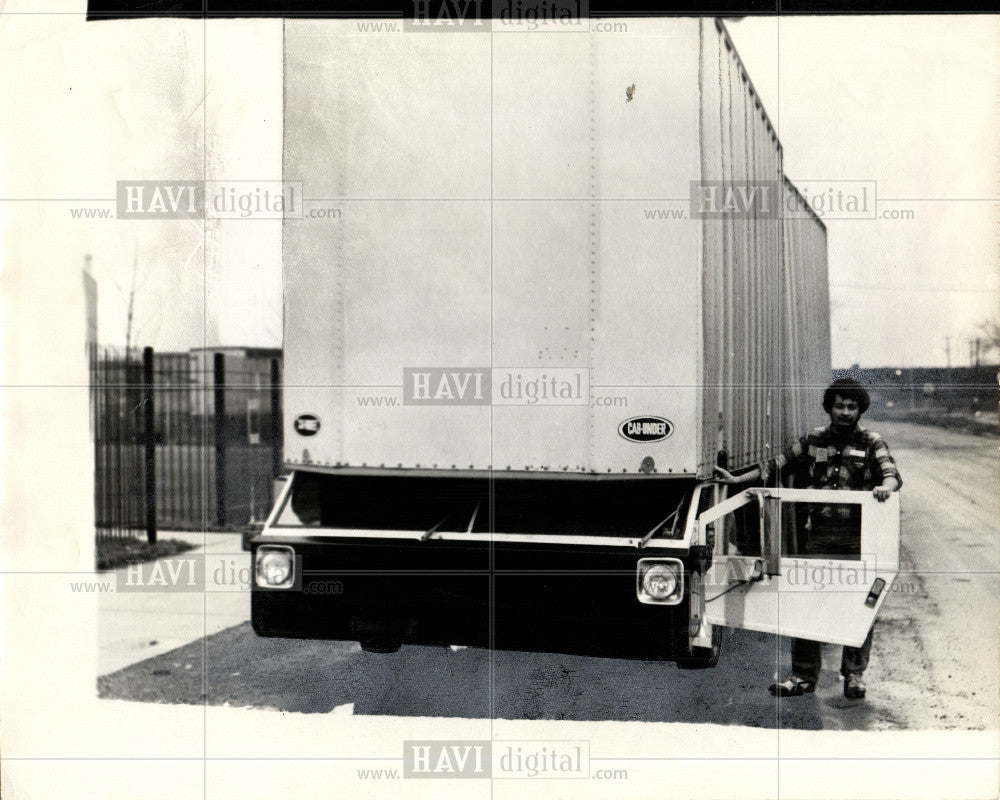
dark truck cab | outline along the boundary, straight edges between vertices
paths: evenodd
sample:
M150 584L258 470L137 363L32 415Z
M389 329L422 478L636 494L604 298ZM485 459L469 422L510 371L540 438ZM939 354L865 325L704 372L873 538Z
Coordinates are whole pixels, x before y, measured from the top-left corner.
M867 634L898 571L899 497L879 503L869 492L767 488L746 489L727 497L723 486L680 479L537 476L454 476L372 473L365 470L300 471L294 472L262 534L250 542L253 553L252 624L257 635L359 641L366 651L391 652L405 644L452 645L671 661L688 668L712 667L718 662L722 627L741 628L858 646ZM798 555L796 540L810 514L838 508L858 521L858 551L833 558Z
M252 596L252 624L258 635L356 640L368 651L394 651L403 644L458 645L649 659L669 659L690 667L713 666L718 657L718 633L703 646L691 645L691 574L708 567L705 551L685 538L694 519L692 500L703 496L693 481L546 475L457 476L296 471L263 534L252 541L256 576ZM645 592L643 582L656 584L656 598ZM277 585L268 585L268 568L273 570Z

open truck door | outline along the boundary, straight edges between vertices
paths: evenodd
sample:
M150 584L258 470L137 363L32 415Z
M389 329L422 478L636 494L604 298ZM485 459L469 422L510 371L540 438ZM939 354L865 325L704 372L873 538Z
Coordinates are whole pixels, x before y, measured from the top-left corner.
M698 538L710 546L713 562L702 578L699 602L705 623L860 647L867 635L899 569L899 493L893 493L881 503L868 491L849 491L775 488L745 490L714 505L698 514ZM813 523L820 515L833 517L859 529L857 552L835 555L813 555L802 552Z

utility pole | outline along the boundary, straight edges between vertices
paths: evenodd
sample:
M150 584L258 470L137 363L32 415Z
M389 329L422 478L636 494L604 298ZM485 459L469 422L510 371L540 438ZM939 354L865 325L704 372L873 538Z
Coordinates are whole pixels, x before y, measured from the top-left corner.
M129 361L133 327L133 320L134 302L136 286L137 260L137 254L134 259L132 274L131 287L129 295L127 310L126 331L126 342L125 346L126 362Z
M951 337L947 336L945 337L946 369L947 395L946 407L949 412L951 411L952 389L951 349L950 342Z

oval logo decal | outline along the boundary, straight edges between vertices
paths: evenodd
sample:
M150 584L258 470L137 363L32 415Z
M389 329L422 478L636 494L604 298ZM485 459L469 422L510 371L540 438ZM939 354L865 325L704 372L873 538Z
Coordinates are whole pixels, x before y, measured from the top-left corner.
M670 436L674 430L671 422L665 418L649 416L631 418L624 421L618 426L618 432L621 437L632 442L650 443L660 441Z
M294 421L293 425L296 432L303 436L313 436L319 431L321 423L318 417L312 414L300 414Z

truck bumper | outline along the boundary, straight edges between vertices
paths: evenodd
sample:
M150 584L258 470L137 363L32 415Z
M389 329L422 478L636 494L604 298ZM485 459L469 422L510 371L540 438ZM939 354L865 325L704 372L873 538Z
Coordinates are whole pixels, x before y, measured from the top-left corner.
M393 649L400 644L464 645L502 649L668 660L681 654L672 643L679 639L687 643L688 603L685 597L679 605L647 605L636 597L636 564L640 557L675 554L617 547L567 547L549 543L544 544L362 539L268 535L251 541L255 561L260 545L289 545L296 553L296 581L291 590L252 586L252 626L259 636L360 641L371 649Z

